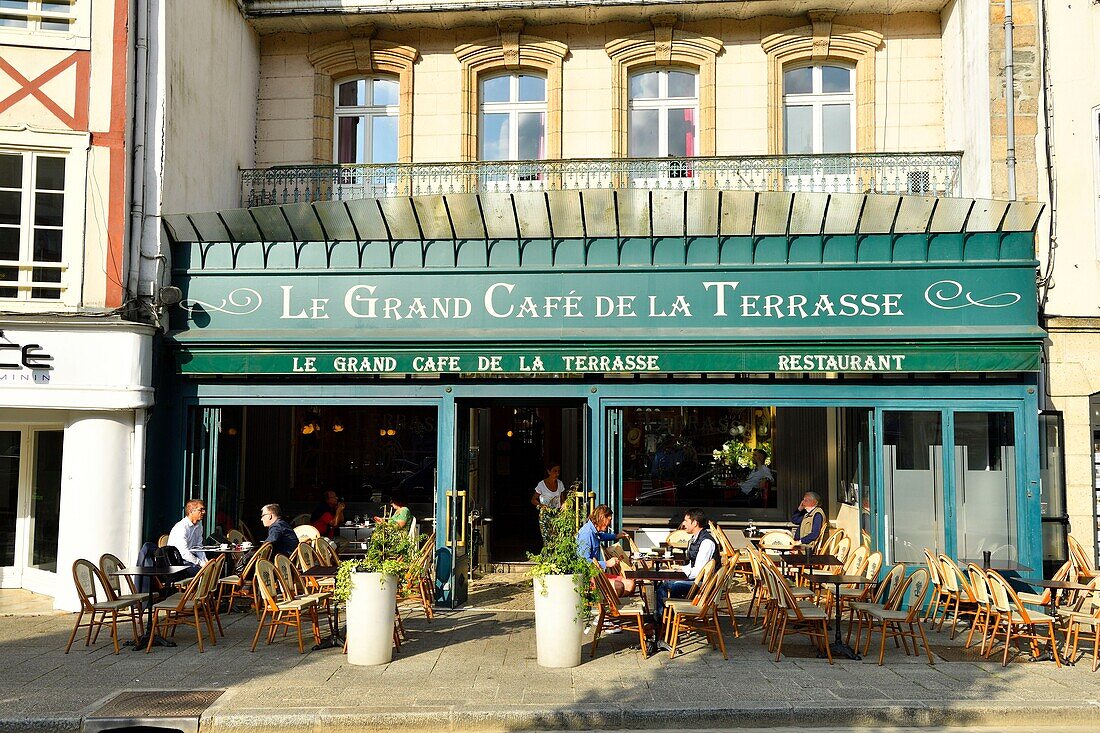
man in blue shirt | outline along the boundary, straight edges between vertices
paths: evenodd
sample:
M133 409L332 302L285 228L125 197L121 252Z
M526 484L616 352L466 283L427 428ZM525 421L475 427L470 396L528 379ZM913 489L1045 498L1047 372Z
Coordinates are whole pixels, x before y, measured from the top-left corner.
M606 505L599 505L592 512L588 521L582 526L577 535L577 555L584 560L595 560L608 576L620 597L634 591L634 581L620 576L620 564L617 558L602 559L600 550L601 542L612 542L628 536L625 531L616 534L607 531L613 517L613 511Z
M261 520L262 524L269 530L265 542L272 542L274 554L282 554L289 557L293 554L299 543L298 537L289 523L282 519L280 506L276 504L269 504L262 507Z

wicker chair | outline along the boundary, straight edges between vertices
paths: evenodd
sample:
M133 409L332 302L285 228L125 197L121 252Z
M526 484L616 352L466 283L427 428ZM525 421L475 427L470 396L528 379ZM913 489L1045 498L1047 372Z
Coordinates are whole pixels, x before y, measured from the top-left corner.
M862 636L862 629L865 622L870 626L870 619L867 613L872 609L882 609L888 607L891 601L899 590L905 578L906 568L905 563L896 563L878 585L871 591L871 585L864 588L868 593L867 597L860 600L849 600L847 604L849 612L849 619L846 643L851 643L853 623L856 622L856 647L859 647Z
M204 652L202 625L206 624L212 643L217 645L217 637L214 630L214 623L210 608L209 599L217 582L221 563L212 561L206 564L184 591L153 605L152 626L145 652L150 651L157 634L158 626L170 635L174 635L177 626L182 625L192 626L196 630L199 653Z
M228 601L227 612L231 612L237 599L244 599L252 606L257 606L254 582L254 571L256 563L262 559L269 559L273 551L271 543L264 542L256 551L246 564L241 573L224 577L219 580L217 602L220 608L226 588L230 591Z
M674 658L682 631L695 631L706 636L711 645L720 649L724 659L728 658L718 617L716 601L720 593L725 590L729 566L724 566L709 574L708 578L701 584L693 599L668 599L665 609L665 628L666 642L670 644L670 658Z
M597 565L595 581L600 598L600 609L589 657L594 656L604 626L624 630L637 630L643 658L648 657L645 635L645 616L649 614L643 599L621 604L612 585L594 560Z
M949 615L953 610L950 638L954 639L957 632L957 624L960 616L970 616L973 626L978 610L978 603L971 585L962 571L952 559L945 555L940 555L941 585L943 594L947 599L943 615L936 630L941 630Z
M934 627L941 604L945 599L945 593L942 587L941 574L941 565L933 552L928 548L924 548L923 553L929 577L930 591L931 595L926 609L922 617L923 621L930 621Z
M131 576L122 576L115 574L127 568L118 557L110 553L104 553L99 559L99 568L108 584L107 588L112 600L132 600L143 604L147 598L146 594L138 593ZM125 589L122 584L124 578L126 584Z
M1010 648L1013 638L1028 640L1033 656L1039 656L1039 641L1047 641L1057 667L1061 667L1055 636L1055 618L1044 613L1029 611L1008 582L997 571L989 571L987 575L991 594L993 617L991 634L992 640L986 655L991 655L996 646L998 633L1004 628L1004 647L1002 666L1007 666ZM1041 632L1040 628L1046 628L1045 633Z
M981 634L979 652L984 658L986 654L986 646L993 615L991 591L989 585L989 580L985 570L974 563L968 563L967 568L970 588L975 600L976 612L964 648L968 648L972 645L974 633L980 630Z
M871 624L866 648L864 654L868 653L876 621L882 629L878 664L882 666L884 662L887 637L900 638L906 655L910 653L905 639L912 639L914 653L920 655L917 640L918 634L924 646L930 665L935 665L919 616L929 587L929 574L926 568L921 567L914 571L904 582L899 591L885 608L870 608L866 612Z
M764 567L764 576L775 604L775 614L774 629L771 635L772 641L769 651L774 649L776 653L775 662L779 661L781 657L783 642L787 633L800 633L810 637L816 646L824 651L831 665L833 664L828 635L828 616L824 609L806 602L801 602L791 593L792 589L784 577L773 568Z
M279 574L273 563L265 559L257 561L255 577L260 596L261 613L259 622L250 651L254 652L265 623L269 624L267 644L271 644L274 639L278 626L296 629L299 653L305 653L301 627L303 613L307 613L310 617L315 644L321 643L316 599L308 596L297 597L290 583Z
M1093 649L1092 660L1092 671L1096 672L1100 665L1100 606L1100 576L1088 582L1092 589L1083 594L1073 608L1059 609L1058 616L1066 622L1067 659L1076 660L1082 631L1084 631L1086 641L1091 641Z
M1077 576L1084 582L1088 582L1094 578L1100 577L1100 573L1094 566L1088 554L1080 542L1071 535L1067 535L1067 542L1071 560L1074 564Z
M141 633L141 599L114 598L108 580L102 571L87 559L78 559L73 563L72 571L74 582L81 605L74 627L65 649L65 654L69 653L77 632L82 626L87 628L85 647L94 644L104 624L110 625L115 655L121 650L118 639L118 622L120 614L131 621L135 640ZM86 614L89 618L86 623L82 623Z

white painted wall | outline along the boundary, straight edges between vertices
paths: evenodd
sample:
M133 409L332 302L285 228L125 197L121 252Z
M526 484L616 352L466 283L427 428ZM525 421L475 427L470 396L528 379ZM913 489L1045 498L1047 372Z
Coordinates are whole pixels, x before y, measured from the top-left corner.
M1051 43L1048 49L1049 59L1051 123L1053 166L1056 177L1056 241L1054 279L1047 306L1047 315L1100 317L1100 153L1096 117L1100 109L1100 6L1094 2L1073 3L1046 3ZM1045 216L1040 228L1040 261L1047 260L1047 220ZM1045 183L1040 181L1040 196L1047 199Z
M65 426L62 465L61 510L59 519L58 570L54 608L71 611L79 610L79 601L72 581L71 568L77 558L86 558L97 564L102 553L110 552L132 565L137 549L130 546L130 507L127 492L130 482L131 448L134 414L131 410L115 412L70 412Z
M163 213L195 212L237 207L239 200L239 168L253 166L258 87L259 55L257 36L241 15L235 0L159 0L161 29L156 35L165 43L157 52L159 90L163 113L163 175L161 205Z
M941 12L943 61L944 128L946 149L963 151L962 168L962 195L976 197L990 197L992 191L990 130L989 5L983 0L954 0Z

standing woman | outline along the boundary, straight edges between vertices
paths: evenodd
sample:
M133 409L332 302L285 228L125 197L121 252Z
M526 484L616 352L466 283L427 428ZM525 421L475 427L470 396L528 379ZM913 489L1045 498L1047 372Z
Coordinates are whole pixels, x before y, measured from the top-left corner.
M539 509L539 523L544 547L550 543L553 521L561 507L561 500L565 487L559 477L561 469L559 465L553 465L548 468L546 477L536 487L536 491L532 498L532 504Z

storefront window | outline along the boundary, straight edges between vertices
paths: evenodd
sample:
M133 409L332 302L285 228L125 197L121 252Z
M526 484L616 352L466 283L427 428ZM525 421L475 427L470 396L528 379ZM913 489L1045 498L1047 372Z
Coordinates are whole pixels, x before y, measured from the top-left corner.
M0 431L0 566L13 566L15 562L16 532L18 511L21 435L20 431Z
M985 550L1002 559L1017 559L1016 518L1016 478L1014 424L1012 413L1002 412L956 412L954 416L955 462L955 493L957 536L957 556L961 558L979 558Z
M31 515L33 522L31 567L50 572L56 572L59 526L63 430L39 431L34 434L34 456Z
M1044 412L1039 415L1039 434L1040 486L1044 576L1051 577L1058 567L1068 559L1067 535L1068 531L1068 518L1066 514L1066 495L1062 412Z
M771 508L777 507L777 457L774 442L776 415L773 407L674 407L629 408L625 412L622 433L622 496L624 513L632 507L733 506Z
M883 451L886 536L889 544L889 562L923 562L923 550L927 548L938 554L944 550L944 521L941 413L931 411L888 411L883 413Z

